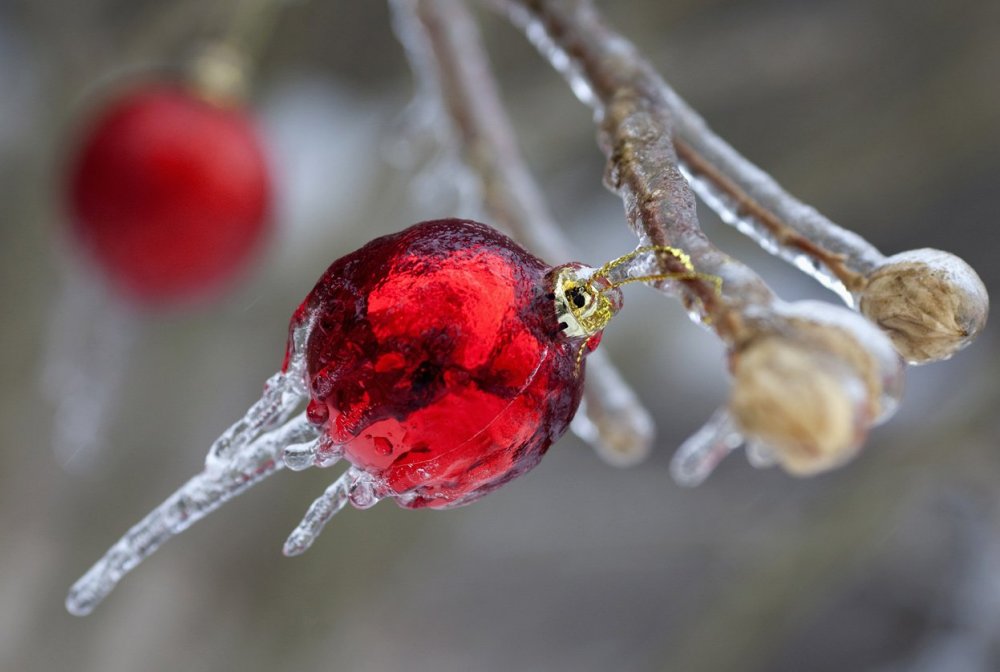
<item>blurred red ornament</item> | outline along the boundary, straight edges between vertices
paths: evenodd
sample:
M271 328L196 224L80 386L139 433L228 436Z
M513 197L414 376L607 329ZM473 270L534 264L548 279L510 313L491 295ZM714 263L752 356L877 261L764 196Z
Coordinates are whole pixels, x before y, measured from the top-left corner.
M71 163L69 205L74 232L117 289L140 303L150 305L174 303L209 293L229 280L245 265L267 229L271 187L264 151L254 126L240 107L215 105L180 85L152 84L131 90L111 102L91 126Z

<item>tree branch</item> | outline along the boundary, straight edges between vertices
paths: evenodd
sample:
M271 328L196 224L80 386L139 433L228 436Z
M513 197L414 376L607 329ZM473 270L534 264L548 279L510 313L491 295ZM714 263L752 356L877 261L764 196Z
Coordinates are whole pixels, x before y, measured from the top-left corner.
M699 261L699 271L720 275L732 291L721 298L733 302L733 294L756 292L753 302L767 301L758 284L704 242L697 225L693 200L676 173L684 172L694 188L723 219L827 286L885 331L900 354L913 364L944 360L971 343L986 324L989 303L986 289L975 271L957 256L936 250L910 250L887 258L860 236L842 228L785 192L776 181L729 146L640 58L630 43L603 24L593 6L587 1L499 0L515 21L568 79L579 97L594 108L603 125L602 146L609 157L608 183L624 197L631 222L638 232L655 241L667 235ZM703 287L688 287L705 305L706 315L718 324L717 332L731 344L733 330L738 328L734 311L709 303Z
M718 414L675 455L675 476L684 483L696 484L709 473L720 456L748 437L757 455L771 454L790 472L803 476L841 465L858 451L869 428L887 417L893 410L901 376L901 364L885 335L848 310L826 304L781 302L752 270L714 247L699 227L693 190L683 173L674 145L675 121L669 101L673 93L630 43L605 24L591 3L584 0L496 0L548 60L568 81L579 98L593 108L599 129L598 141L607 158L605 183L623 199L628 222L642 243L672 247L689 256L697 277L656 285L664 293L680 293L686 305L728 345L734 383L727 412ZM683 273L681 256L660 255L659 273ZM710 278L722 279L721 290Z

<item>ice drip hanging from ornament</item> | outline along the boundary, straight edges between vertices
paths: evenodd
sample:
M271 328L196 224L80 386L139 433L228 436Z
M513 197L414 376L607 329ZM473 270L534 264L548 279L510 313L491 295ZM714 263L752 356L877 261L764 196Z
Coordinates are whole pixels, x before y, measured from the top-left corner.
M135 526L73 587L66 605L73 614L88 614L122 577L165 542L234 496L286 466L293 470L347 463L348 467L315 502L285 543L284 552L293 556L308 549L329 519L349 502L362 510L388 498L405 508L450 508L473 502L533 468L570 424L582 394L587 354L597 347L604 328L622 306L621 285L640 281L686 279L696 274L678 253L680 272L648 275L659 256L676 254L669 248L644 248L596 269L574 262L552 268L491 227L470 221L452 219L426 222L376 240L334 262L292 316L282 370L267 382L263 397L210 448L204 469Z
M46 354L42 387L54 406L53 441L58 460L69 468L89 467L104 440L107 425L117 401L117 391L126 370L129 350L144 324L157 315L196 307L220 296L246 273L266 241L271 224L272 180L262 137L244 103L249 74L251 37L263 26L237 16L228 35L199 49L179 72L158 71L130 77L97 94L100 99L79 127L64 160L63 190L67 267Z

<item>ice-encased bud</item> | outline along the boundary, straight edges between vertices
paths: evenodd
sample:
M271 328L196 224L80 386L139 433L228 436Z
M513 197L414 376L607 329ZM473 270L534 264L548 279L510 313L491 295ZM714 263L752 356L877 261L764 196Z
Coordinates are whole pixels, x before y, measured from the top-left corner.
M862 318L844 308L816 302L801 302L778 309L785 319L782 327L755 338L735 353L732 361L733 387L728 407L736 424L748 440L759 442L769 449L779 464L794 475L811 475L839 466L856 454L871 427L887 418L895 408L902 389L902 363L883 334Z
M864 414L866 395L858 378L844 363L831 356L819 355L808 346L772 336L758 340L741 353L734 365L734 383L729 407L742 431L769 446L780 464L789 472L796 475L811 475L840 465L855 454L864 436L866 423L858 422Z
M985 326L989 305L988 294L982 281L973 269L959 257L943 251L931 249L917 249L891 256L869 276L867 286L860 296L859 305L861 312L881 327L889 336L898 352L910 363L919 364L947 359L970 343Z

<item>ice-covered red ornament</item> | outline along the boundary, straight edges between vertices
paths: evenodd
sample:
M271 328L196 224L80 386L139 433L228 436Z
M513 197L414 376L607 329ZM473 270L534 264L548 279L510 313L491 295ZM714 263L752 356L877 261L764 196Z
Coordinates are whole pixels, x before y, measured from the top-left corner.
M69 163L68 206L73 233L116 289L138 303L155 305L188 300L214 291L242 269L266 233L271 189L265 154L258 133L241 107L210 102L194 89L177 84L149 83L131 88L112 99L89 126Z
M203 470L134 527L72 588L66 606L74 614L86 614L111 591L120 578L162 544L234 496L281 468L329 467L344 458L351 466L313 503L284 546L286 555L306 551L328 520L348 503L364 509L385 498L407 508L447 508L469 503L531 469L565 431L581 399L586 354L595 348L604 328L621 306L620 285L636 281L685 279L693 274L688 261L670 248L644 248L596 269L575 263L550 268L507 237L480 223L454 219L427 222L376 240L333 263L292 317L283 369L267 382L263 397L212 445ZM664 253L687 271L659 274Z
M309 325L305 356L310 398L308 416L318 422L330 446L354 466L377 479L379 495L395 497L404 506L441 508L467 503L535 466L552 442L564 433L580 401L584 371L580 355L585 335L568 336L561 327L553 294L559 269L553 270L506 237L483 225L456 219L419 224L401 233L378 239L333 264L294 316L292 330ZM615 309L619 304L618 289L607 292Z

